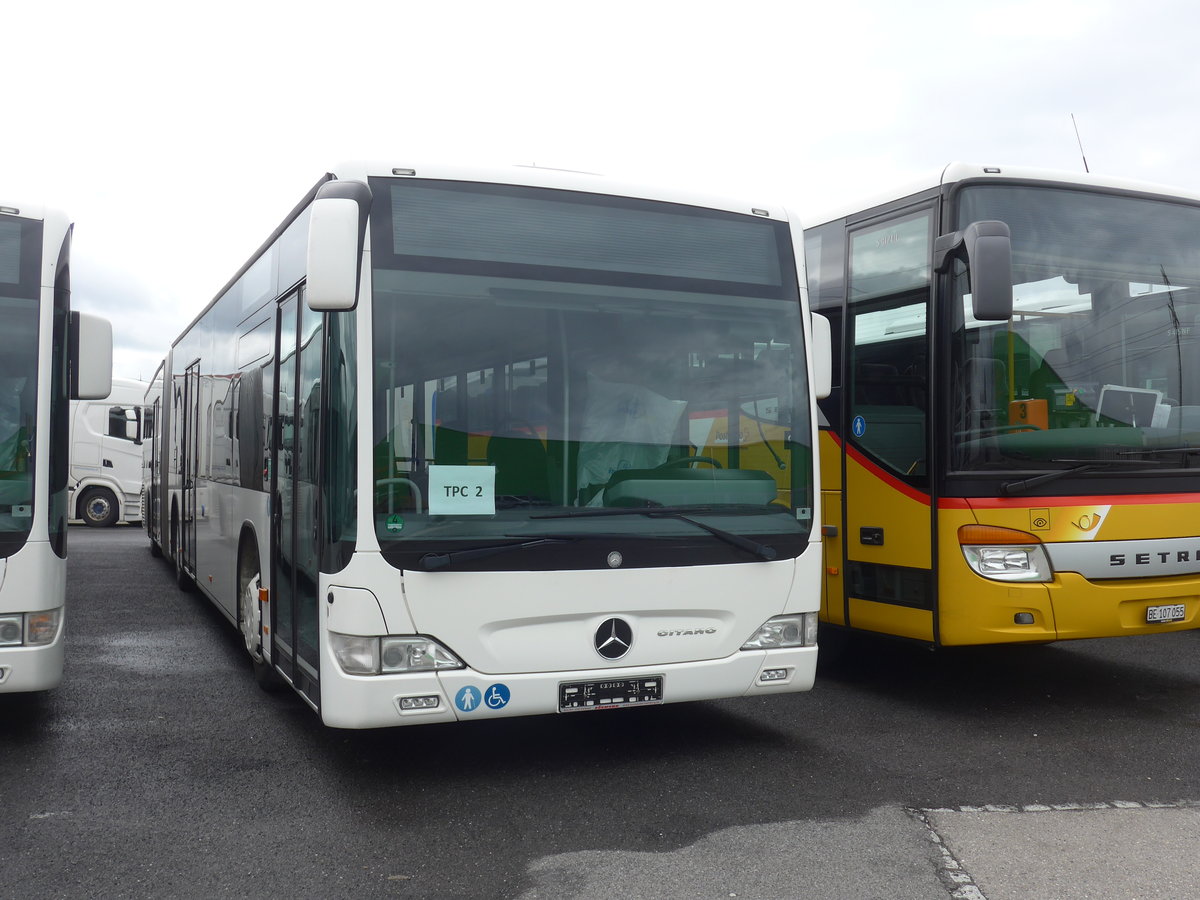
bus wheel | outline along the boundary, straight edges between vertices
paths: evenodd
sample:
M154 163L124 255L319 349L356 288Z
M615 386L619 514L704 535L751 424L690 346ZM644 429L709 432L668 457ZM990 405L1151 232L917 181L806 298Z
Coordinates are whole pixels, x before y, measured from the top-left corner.
M171 527L171 545L173 549L175 570L175 575L177 586L182 592L190 592L193 587L193 581L187 574L183 564L183 551L177 516L173 515Z
M283 682L263 655L261 606L260 597L261 580L256 554L251 553L239 559L238 622L244 645L253 666L256 681L264 690L275 691L283 688Z
M120 510L116 499L111 491L105 488L91 488L86 491L80 501L81 517L87 525L95 527L106 527L114 525L118 521Z

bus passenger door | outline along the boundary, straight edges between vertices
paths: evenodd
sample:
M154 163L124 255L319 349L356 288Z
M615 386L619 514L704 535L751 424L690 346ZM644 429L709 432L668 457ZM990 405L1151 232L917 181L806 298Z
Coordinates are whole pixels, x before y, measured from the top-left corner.
M844 451L845 493L845 615L851 627L925 640L935 640L929 412L931 408L928 379L932 209L907 209L882 221L876 218L848 233L849 263L846 319Z
M298 689L315 704L319 702L319 657L317 593L319 587L317 481L321 362L323 341L322 316L304 307L300 291L281 302L277 319L278 349L275 376L274 438L271 450L273 539L272 600L271 605L273 660Z
M196 570L196 520L198 508L199 453L200 363L198 359L185 370L182 402L183 424L181 447L181 482L180 551L182 571L194 577Z

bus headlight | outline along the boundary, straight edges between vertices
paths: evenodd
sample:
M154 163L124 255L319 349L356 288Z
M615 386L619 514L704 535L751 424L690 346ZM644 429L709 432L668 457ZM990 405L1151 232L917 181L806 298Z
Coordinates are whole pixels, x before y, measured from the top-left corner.
M958 537L963 554L970 568L981 576L993 580L1011 582L1047 582L1053 580L1053 572L1043 545L1034 535L1016 530L991 526L969 525L958 529Z
M344 672L353 675L373 675L463 668L464 664L453 653L433 639L420 636L357 636L329 632L330 644L335 658Z
M421 637L383 637L381 641L381 672L390 673L464 668L464 664L450 651L432 639Z
M59 609L29 613L26 614L26 644L30 646L43 646L52 643L58 634L62 611L60 607Z
M756 650L814 646L817 642L817 612L774 617L763 624L742 646L741 650Z
M329 636L331 649L336 660L343 671L351 675L374 675L379 673L379 638L340 634L330 631Z
M62 617L62 608L51 610L0 616L0 646L44 646L52 643L57 638Z

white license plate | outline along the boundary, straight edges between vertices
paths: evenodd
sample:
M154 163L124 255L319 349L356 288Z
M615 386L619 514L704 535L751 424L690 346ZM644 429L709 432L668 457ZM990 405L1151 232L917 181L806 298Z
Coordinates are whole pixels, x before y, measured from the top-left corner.
M1185 618L1185 604L1174 604L1172 605L1152 606L1147 608L1146 615L1146 619L1147 623L1165 623L1181 621Z

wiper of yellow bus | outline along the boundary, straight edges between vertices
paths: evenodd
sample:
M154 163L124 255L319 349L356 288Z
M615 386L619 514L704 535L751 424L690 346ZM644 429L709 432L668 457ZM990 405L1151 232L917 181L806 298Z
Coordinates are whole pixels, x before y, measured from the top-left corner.
M762 507L726 506L683 507L631 507L609 508L583 508L560 513L530 515L531 519L582 518L639 515L651 518L669 518L686 522L703 530L731 545L756 555L765 560L774 560L778 554L774 548L691 518L688 513L732 512L739 513L773 511Z
M574 536L556 536L510 543L498 544L439 553L427 553L420 558L420 564L426 572L451 569L454 561L462 561L481 558L514 550L550 544L570 543L580 539Z
M1127 466L1143 466L1149 464L1160 464L1159 460L1121 459L1093 460L1061 459L1053 459L1048 462L1072 464L1070 468L1052 471L1028 478L1005 482L1000 487L1000 495L1005 496L1012 496L1070 475L1080 474L1088 471Z

